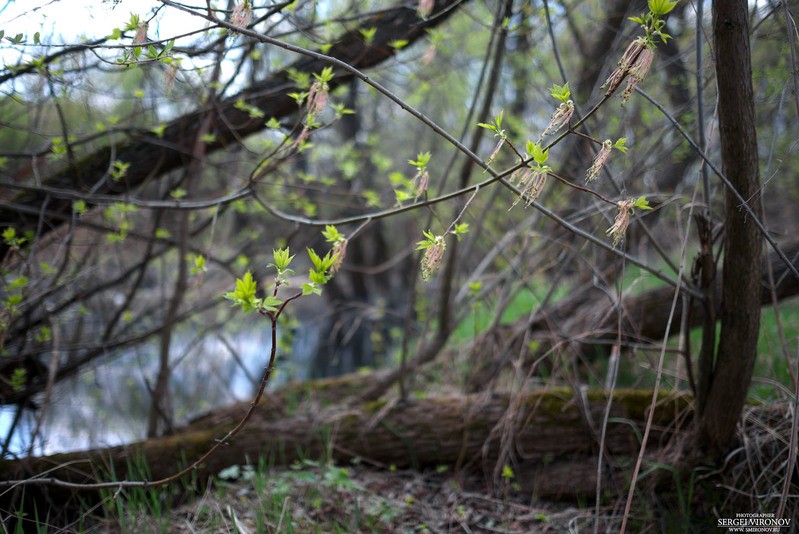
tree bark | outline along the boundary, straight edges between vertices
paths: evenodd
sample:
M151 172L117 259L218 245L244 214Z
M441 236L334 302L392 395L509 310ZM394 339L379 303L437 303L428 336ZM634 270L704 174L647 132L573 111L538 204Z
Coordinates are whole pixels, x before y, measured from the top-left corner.
M762 237L735 195L725 190L725 229L720 318L721 330L717 354L704 405L700 406L697 437L698 443L710 458L717 458L731 446L751 380L756 354L760 318ZM748 21L748 3L744 0L715 0L713 4L713 28L718 90L718 108L722 169L732 185L748 203L755 215L761 217L760 187Z
M376 465L419 468L454 464L462 458L467 469L491 471L502 448L511 448L515 471L523 488L543 497L570 497L593 494L596 488L595 453L599 447L585 425L586 417L573 401L571 390L564 388L517 395L499 394L409 400L405 402L373 402L347 408L337 405L322 409L312 406L289 416L282 414L280 396L266 396L245 429L197 470L196 480L202 480L228 466L264 458L269 465L285 465L304 458L329 458L341 463L357 458ZM237 422L230 410L224 411L225 422L218 422L216 416L201 419L174 435L111 448L0 462L0 480L24 479L36 475L77 483L109 480L113 472L115 480L136 479L145 465L151 481L168 476L207 450ZM618 390L614 394L610 420L624 421L609 425L606 442L609 458L629 456L638 450L637 432L643 427L652 392L644 390ZM690 395L680 394L675 396L663 395L656 407L652 442L665 445L690 411ZM588 410L593 421L601 421L606 405L606 391L588 391ZM616 478L623 470L620 465L608 471L607 489L623 489L624 480ZM565 472L571 464L582 466L582 477L564 482L561 476L547 476ZM355 376L354 383L363 383L363 377ZM54 497L60 488L49 488Z
M308 73L319 73L328 62L304 56L288 67L226 99L216 105L185 114L167 125L161 138L148 131L136 132L130 138L87 155L78 161L78 172L69 167L42 179L43 186L78 192L93 190L93 194L118 194L129 193L146 182L187 164L203 118L210 112L216 112L209 128L215 135L215 140L205 144L208 153L227 148L241 139L265 128L265 120L251 118L248 112L236 108L236 102L242 100L262 110L266 117L282 118L296 112L296 102L286 94L298 90L288 75L293 70ZM426 31L446 21L464 2L457 0L436 0L434 8L435 17L420 19L414 6L403 5L381 11L361 21L361 26L342 35L326 53L361 70L373 67L394 56L397 50L388 43L404 40L411 44L427 35ZM35 229L39 223L42 228L51 229L61 222L59 215L71 213L73 199L58 195L56 191L31 187L27 191L15 192L12 188L0 193L0 225L14 227L21 234L28 229ZM131 164L124 181L118 183L110 180L100 181L114 159ZM35 160L31 165L16 172L18 183L33 182ZM351 73L337 71L328 85L332 89L353 78ZM377 30L372 41L366 44L359 29L372 28ZM0 258L5 257L9 246L0 241Z

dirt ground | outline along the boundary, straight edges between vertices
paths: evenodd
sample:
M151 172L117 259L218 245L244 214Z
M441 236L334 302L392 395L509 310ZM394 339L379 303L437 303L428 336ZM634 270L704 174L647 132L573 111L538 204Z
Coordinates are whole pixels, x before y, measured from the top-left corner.
M593 502L581 510L573 504L537 501L514 490L513 473L506 471L504 488L492 489L481 476L455 476L444 466L434 471L422 472L378 468L361 464L346 467L320 466L312 461L289 468L261 473L245 468L234 468L220 473L220 479L199 498L172 510L159 518L130 514L104 526L111 531L158 531L174 533L258 532L303 533L319 532L374 533L516 533L579 532L593 528ZM602 508L600 516L612 517L612 511ZM601 521L607 529L607 519Z

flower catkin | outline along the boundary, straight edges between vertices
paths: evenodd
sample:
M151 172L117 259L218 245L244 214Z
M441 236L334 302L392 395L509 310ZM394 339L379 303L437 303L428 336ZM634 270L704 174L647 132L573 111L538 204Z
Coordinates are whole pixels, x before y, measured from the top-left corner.
M526 206L531 205L539 196L546 182L547 174L546 170L540 167L536 168L526 167L517 171L511 176L510 183L518 180L516 184L520 191L520 195L511 206L512 209L522 198L526 198Z
M176 79L177 74L179 67L176 61L173 61L167 69L164 78L164 91L166 95L169 95L174 87Z
M635 203L635 199L628 199L617 202L617 206L618 210L613 224L606 232L612 239L613 246L615 247L619 245L624 238L625 234L630 222L630 216Z
M568 124L574 112L574 104L572 100L567 100L569 101L561 103L561 104L553 114L545 130L541 135L541 138L551 133L553 134L560 130L564 125Z
M647 41L645 37L639 37L630 44L619 61L616 68L611 74L602 87L607 87L606 96L610 95L618 89L624 79L627 78L627 84L622 94L622 104L626 103L637 85L644 79L652 63L654 56L653 46Z
M140 45L148 41L147 40L148 22L138 22L135 35L133 39L132 44L136 45Z
M252 9L249 0L245 0L237 4L234 8L231 18L231 24L240 28L246 28L250 23L252 16Z
M586 184L595 181L599 176L612 150L612 142L608 139L603 142L601 148L594 158L592 165L587 171L585 180Z
M622 94L622 103L627 101L637 85L644 79L652 63L654 56L654 50L649 47L645 47L638 56L629 70L629 75L625 89Z
M506 141L506 137L501 137L495 146L486 163L487 165L491 165L500 151Z
M415 192L415 200L421 196L427 191L429 179L429 175L426 169L417 173L417 174L414 180Z
M417 11L419 17L425 19L431 14L434 7L435 1L433 0L419 0Z
M339 271L342 264L346 256L346 250L348 242L347 238L341 238L335 242L332 248L332 253L335 258L335 260L330 268L330 275L334 274Z
M315 119L326 107L328 100L329 88L328 84L317 79L312 85L309 91L308 100L308 112L311 117Z
M439 268L446 248L446 244L444 240L444 236L436 236L432 244L425 249L425 253L421 261L421 273L423 281L429 281L432 276Z

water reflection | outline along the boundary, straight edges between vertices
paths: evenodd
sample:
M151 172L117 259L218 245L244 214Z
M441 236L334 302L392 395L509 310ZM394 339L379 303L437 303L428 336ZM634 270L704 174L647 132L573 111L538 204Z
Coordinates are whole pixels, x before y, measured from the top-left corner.
M145 438L151 390L158 372L158 338L153 338L150 342L88 366L81 373L57 383L33 451L37 454L47 454L127 443ZM270 332L261 320L257 328L242 328L237 332L202 333L185 327L176 331L172 342L171 361L173 369L171 391L175 425L180 426L201 413L251 397L260 382L271 348ZM28 412L19 425L12 440L11 450L23 455L27 452L37 413ZM283 356L271 383L270 388L292 378L301 378L305 375L303 362L294 362ZM0 431L6 436L15 412L6 406L0 416Z

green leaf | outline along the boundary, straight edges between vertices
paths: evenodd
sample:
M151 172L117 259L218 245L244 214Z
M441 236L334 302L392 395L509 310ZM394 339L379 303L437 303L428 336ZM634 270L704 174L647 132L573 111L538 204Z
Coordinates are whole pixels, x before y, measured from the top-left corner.
M193 259L193 265L190 272L192 276L196 276L202 273L207 271L206 260L203 255L196 255Z
M548 158L548 150L544 150L539 143L535 143L531 141L527 141L526 148L527 152L534 160L538 165L544 165Z
M138 14L131 13L130 16L129 20L125 28L126 31L131 31L136 29L139 24L140 20L140 18Z
M126 175L129 168L131 164L130 162L124 162L120 160L115 160L112 167L111 172L111 176L114 181L118 181L122 179Z
M290 98L294 99L297 104L300 108L308 95L308 92L303 91L301 92L293 92L287 93L287 96L292 97Z
M11 227L7 227L2 233L2 236L4 240L8 243L13 240L16 236L16 232L15 228Z
M332 67L328 66L323 69L319 74L314 73L313 76L321 82L326 83L332 80L334 76Z
M283 301L269 294L261 303L261 308L268 312L277 312L280 306L282 305Z
M504 110L500 110L500 111L494 118L494 124L481 123L477 123L477 126L482 128L491 130L498 134L502 134L501 127L503 119Z
M160 124L150 129L150 131L156 135L157 137L162 138L164 134L166 126L165 122Z
M325 229L322 233L323 237L325 237L326 241L332 243L343 241L345 237L343 233L342 235L334 225L326 225Z
M339 103L331 103L330 106L333 110L335 114L339 118L344 115L351 115L357 113L353 110L348 108L343 104Z
M309 248L307 250L314 268L311 272L315 271L325 276L328 270L330 270L338 255L339 254L332 255L330 250L324 257L320 257L313 249ZM325 283L330 279L328 278L323 282L318 283Z
M321 257L311 248L306 248L310 259L316 270L322 269L323 265L323 261Z
M628 149L627 145L626 147L627 138L622 137L624 138L620 138L614 143L613 148L614 148L620 151L625 154L627 153Z
M183 188L178 187L170 192L170 196L175 199L178 200L186 196L187 195L187 191Z
M295 256L290 254L290 250L287 246L286 248L273 250L273 255L274 265L278 271L286 271Z
M314 283L305 283L302 287L303 296L307 296L312 294L321 295L322 293L322 289L317 287Z
M256 291L256 283L253 278L251 272L247 271L243 277L236 280L236 286L235 290L224 295L226 299L233 301L234 305L240 306L245 313L249 313L258 309L261 307L261 301L255 297Z
M565 102L569 99L571 95L569 86L568 82L560 86L555 84L550 88L550 92L551 96L563 102Z
M510 479L514 478L515 475L513 470L510 466L506 465L505 465L502 470L502 477L506 479Z
M408 192L403 190L396 189L394 190L397 203L400 204L403 202L414 198L414 195Z
M234 108L246 112L251 118L256 119L262 119L265 115L263 111L255 106L251 105L246 102L240 97L234 104ZM290 93L289 96L293 96Z
M648 5L649 9L653 14L662 16L667 14L674 9L674 7L678 4L678 0L648 0Z
M408 163L420 169L425 168L428 164L431 158L431 152L422 152L417 155L417 160L408 160Z
M309 279L315 286L320 285L325 285L329 280L331 278L322 271L314 270L309 270Z
M16 392L21 390L25 385L27 381L27 369L24 367L16 367L13 372L10 379L10 385L12 389Z
M643 196L636 198L634 205L633 203L633 207L638 209L645 210L651 210L652 208L649 204L648 200Z
M417 242L416 250L423 250L429 248L435 244L437 240L437 236L436 236L430 231L423 231L423 235L427 239Z
M376 27L361 29L360 32L366 43L367 44L371 44L374 39L376 35L377 29Z
M13 248L17 248L28 240L28 238L24 236L17 235L15 228L11 227L7 227L2 233L2 237L5 243L9 246Z
M452 233L455 234L459 241L469 230L469 223L459 223L454 226Z

